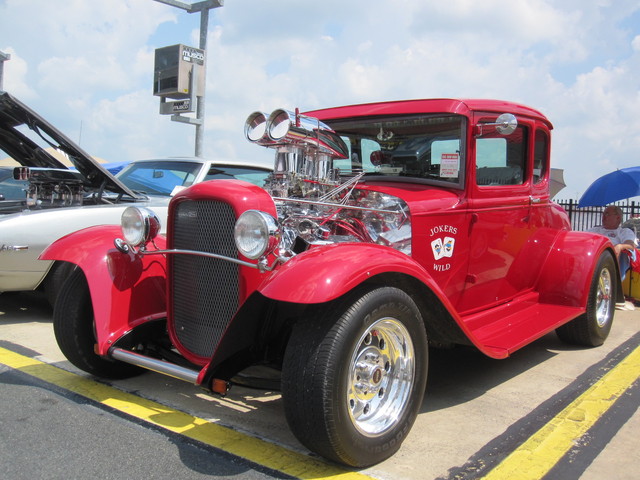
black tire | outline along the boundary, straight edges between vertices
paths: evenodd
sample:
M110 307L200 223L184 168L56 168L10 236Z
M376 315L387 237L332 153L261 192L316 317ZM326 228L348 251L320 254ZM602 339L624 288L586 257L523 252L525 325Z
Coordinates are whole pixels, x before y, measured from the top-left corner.
M384 287L371 290L363 290L339 302L317 307L314 314L295 325L284 358L282 377L282 392L286 418L291 429L300 442L312 451L333 461L355 467L366 467L380 462L394 454L408 434L420 409L426 386L428 363L428 347L425 327L417 306L407 294L396 288Z
M599 259L591 281L586 313L555 330L561 340L567 343L593 347L602 345L609 334L612 326L615 304L615 299L618 277L614 259L610 252L603 252Z
M43 289L48 302L53 309L60 290L60 289L68 277L77 266L73 263L61 261L55 261L47 275L43 283Z
M59 348L68 360L79 369L99 377L114 379L129 378L145 371L139 367L99 356L94 351L95 340L93 308L85 275L81 269L77 268L69 276L61 288L54 308L53 319L54 334Z

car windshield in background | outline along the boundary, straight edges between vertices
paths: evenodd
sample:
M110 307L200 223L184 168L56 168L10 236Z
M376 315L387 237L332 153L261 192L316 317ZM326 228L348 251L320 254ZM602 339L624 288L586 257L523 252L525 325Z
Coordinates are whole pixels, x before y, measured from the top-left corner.
M423 180L427 182L444 182L461 186L463 180L465 119L456 115L431 115L365 120L359 119L354 121L346 120L326 121L342 138L349 148L349 159L334 160L334 167L339 169L343 174L355 174L361 172L382 177L402 177L405 181L409 179Z
M126 167L118 173L117 178L128 187L136 192L154 195L170 196L175 187L181 186L185 187L189 186L193 183L202 167L202 163L178 161L161 160L156 162L135 162Z
M236 179L246 181L261 187L263 187L266 178L270 172L266 170L262 170L254 168L220 165L211 167L204 180L225 179Z

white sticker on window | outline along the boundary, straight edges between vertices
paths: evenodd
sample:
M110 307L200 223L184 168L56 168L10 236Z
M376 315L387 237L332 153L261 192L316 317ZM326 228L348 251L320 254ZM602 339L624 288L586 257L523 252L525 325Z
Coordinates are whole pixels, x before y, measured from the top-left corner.
M457 178L459 174L459 153L442 153L441 158L440 168L440 172L439 176L442 178Z

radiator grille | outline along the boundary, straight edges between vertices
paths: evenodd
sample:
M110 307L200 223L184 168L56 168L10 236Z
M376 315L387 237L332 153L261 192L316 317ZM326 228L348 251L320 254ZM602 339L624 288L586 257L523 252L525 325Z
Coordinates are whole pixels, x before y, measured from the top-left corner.
M176 254L170 256L169 267L170 289L172 296L172 319L176 337L185 348L194 354L203 357L210 357L219 343L222 335L238 307L238 284L239 268L235 263L194 255ZM236 219L232 208L228 204L214 201L184 201L177 206L174 216L173 248L210 252L237 259L237 251L233 237L233 231Z

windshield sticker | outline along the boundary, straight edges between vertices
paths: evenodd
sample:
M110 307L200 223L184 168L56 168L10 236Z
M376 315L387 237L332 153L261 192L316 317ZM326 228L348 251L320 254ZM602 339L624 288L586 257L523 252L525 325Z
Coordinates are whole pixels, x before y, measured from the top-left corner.
M442 153L441 157L440 170L440 178L457 178L459 174L459 153Z

